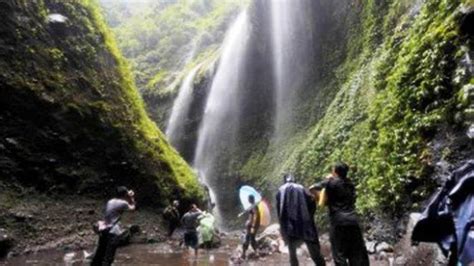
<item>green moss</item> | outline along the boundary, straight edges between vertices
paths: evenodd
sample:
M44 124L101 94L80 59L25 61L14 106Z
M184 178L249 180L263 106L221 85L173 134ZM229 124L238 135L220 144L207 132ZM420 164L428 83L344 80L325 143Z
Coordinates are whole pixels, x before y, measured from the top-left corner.
M457 71L461 46L456 24L456 9L459 5L460 1L425 1L419 15L413 18L406 15L410 3L397 1L380 5L372 1L363 1L361 28L367 29L364 34L352 38L353 47L348 51L362 51L356 60L350 57L342 67L342 75L348 77L321 120L312 128L306 138L280 168L280 171L291 170L306 178L307 183L313 182L327 173L331 164L339 160L347 161L353 168L352 176L356 181L359 194L358 206L363 212L384 211L397 213L410 207L412 202L426 198L435 185L428 176L432 167L432 154L427 144L441 123L454 120L452 110L456 110L459 100L458 93L467 80L463 71ZM456 72L460 77L454 79Z
M203 52L209 47L220 43L229 19L245 2L237 0L225 1L212 0L208 1L179 1L167 4L157 3L143 4L137 9L141 10L129 16L116 14L123 5L111 3L104 3L104 12L110 20L116 21L113 28L118 38L120 46L126 57L132 61L134 66L133 70L139 86L145 87L149 90L162 90L171 86L180 76L178 69L186 69L186 58L193 49L197 55ZM126 9L133 9L129 4Z
M2 94L16 102L15 106L8 102L4 104L7 111L14 116L9 122L9 130L23 139L28 154L17 153L12 160L37 161L44 160L44 153L61 159L61 167L37 168L38 163L25 164L25 172L37 173L35 180L39 188L53 184L78 190L83 186L88 188L106 183L105 178L119 182L149 186L156 184L153 188L145 189L146 193L160 194L160 200L148 200L147 204L165 204L166 199L177 197L200 200L204 195L192 170L167 142L163 134L146 114L143 102L135 86L129 67L117 47L114 37L106 25L95 0L86 0L78 2L64 3L60 1L47 1L11 3L5 6L16 10L4 18L11 26L5 27L5 38L9 38L9 44L1 47L0 68L5 70L2 80ZM69 18L65 23L52 25L45 17L52 12L58 12ZM27 135L15 131L18 120L32 129ZM15 44L14 50L10 47L11 43ZM142 195L152 199L152 195ZM34 115L35 110L42 110ZM25 17L29 20L19 20Z
M185 193L184 197L190 199L194 198L201 199L204 194L198 183L195 175L186 163L171 146L165 139L164 135L150 119L146 113L143 103L134 84L129 68L119 51L112 35L105 24L100 12L98 5L95 1L89 1L85 4L91 12L97 28L103 35L105 43L108 49L112 54L118 66L118 71L120 74L124 100L128 105L130 109L128 111L133 122L132 127L137 136L133 136L133 140L137 149L151 157L153 159L165 163L170 167L171 171L169 178L174 178ZM157 180L157 186L161 182ZM127 127L125 124L121 126Z

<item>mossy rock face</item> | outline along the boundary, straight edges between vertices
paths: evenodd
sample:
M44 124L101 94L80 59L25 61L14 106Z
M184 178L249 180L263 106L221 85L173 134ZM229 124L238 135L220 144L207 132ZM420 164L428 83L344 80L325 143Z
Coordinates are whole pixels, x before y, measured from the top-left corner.
M145 113L142 101L136 90L129 71L98 11L97 4L93 1L69 2L48 0L31 2L25 1L2 1L0 12L4 22L0 26L0 67L3 71L0 75L0 122L0 170L1 180L6 183L30 186L49 193L82 193L103 196L110 193L116 185L123 184L135 189L142 204L161 205L173 198L181 198L187 200L201 200L203 194L190 168L167 142L162 133Z
M472 74L462 58L473 51L472 39L464 35L459 24L462 7L462 1L427 1L416 3L408 1L388 1L382 6L376 4L377 1L360 1L360 22L353 25L361 31L348 39L355 45L350 49L358 52L357 56L347 61L339 68L345 80L322 118L313 126L305 140L300 143L281 169L290 169L304 177L307 183L324 175L335 161L341 160L349 162L353 168L352 176L358 185L359 196L358 207L365 213L403 214L408 209L419 210L419 204L433 192L438 184L436 166L441 160L452 165L457 165L473 156L473 142L466 139L463 118L455 114L468 113L459 94L465 84L472 82ZM456 150L457 156L443 156L442 150Z

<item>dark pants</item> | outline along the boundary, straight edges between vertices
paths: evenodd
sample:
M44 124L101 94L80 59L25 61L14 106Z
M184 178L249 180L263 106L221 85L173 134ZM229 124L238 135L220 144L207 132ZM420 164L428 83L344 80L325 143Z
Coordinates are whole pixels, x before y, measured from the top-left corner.
M361 230L359 225L350 225L348 226L331 226L330 231L330 239L333 258L336 266L369 266L369 260L365 244Z
M168 220L168 237L171 237L173 233L178 226L179 224L179 220Z
M314 241L304 241L308 249L309 252L312 259L317 266L325 266L325 262L324 258L320 252L320 246L318 238ZM288 241L288 246L290 258L290 262L291 266L297 266L299 265L297 257L297 252L296 252L298 247L303 241L302 241L298 239L294 239L290 238Z
M118 246L120 245L121 237L110 233L108 231L100 233L98 246L95 252L94 257L91 263L92 266L108 266L112 264L114 260L115 254Z
M250 244L255 251L257 251L256 234L257 233L252 233L249 231L246 232L245 241L243 245L243 255L244 257L249 246Z
M192 247L190 248L197 249L198 247L198 235L196 231L187 231L189 232L185 232L184 237L184 242L187 247Z

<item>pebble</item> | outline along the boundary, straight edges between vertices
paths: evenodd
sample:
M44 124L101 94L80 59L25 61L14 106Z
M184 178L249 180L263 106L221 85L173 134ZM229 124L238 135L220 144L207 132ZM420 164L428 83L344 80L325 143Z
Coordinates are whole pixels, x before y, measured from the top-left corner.
M369 254L373 254L376 253L376 249L377 243L374 241L369 241L367 242L366 243L366 248Z
M387 243L386 242L382 242L376 245L376 253L387 252L393 252L393 247Z
M48 22L51 23L65 23L68 19L68 18L61 14L55 13L51 14L50 13L47 17Z
M18 142L13 138L5 138L6 142L14 146L17 146L18 144Z
M65 254L63 259L65 262L69 262L72 261L76 254L75 252L73 252Z

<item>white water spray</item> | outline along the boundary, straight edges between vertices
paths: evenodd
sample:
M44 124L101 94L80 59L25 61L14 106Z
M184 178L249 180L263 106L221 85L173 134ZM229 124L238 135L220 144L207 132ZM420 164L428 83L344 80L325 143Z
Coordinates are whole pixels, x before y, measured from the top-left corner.
M191 70L185 78L183 82L180 87L178 95L173 104L171 113L166 130L166 135L170 141L172 145L177 145L176 141L179 139L180 133L184 131L184 126L186 122L186 117L189 112L192 99L193 85L194 78L199 67L197 66Z
M282 0L271 0L271 24L273 51L273 67L275 87L275 109L274 132L274 139L277 143L290 133L294 125L293 121L294 109L296 97L304 75L301 71L302 67L307 60L311 58L312 41L310 32L305 32L305 10L308 8L305 0L294 0L290 1Z
M241 99L240 90L244 77L242 77L242 69L245 58L249 33L248 19L247 12L243 11L238 17L227 33L222 48L220 61L208 95L203 118L200 127L194 159L194 166L203 176L204 183L209 187L210 191L217 199L216 218L220 221L222 207L218 204L225 201L218 198L226 196L225 180L221 178L217 181L216 168L219 160L222 159L219 155L223 153L230 155L236 144L236 136L239 126L239 112Z

